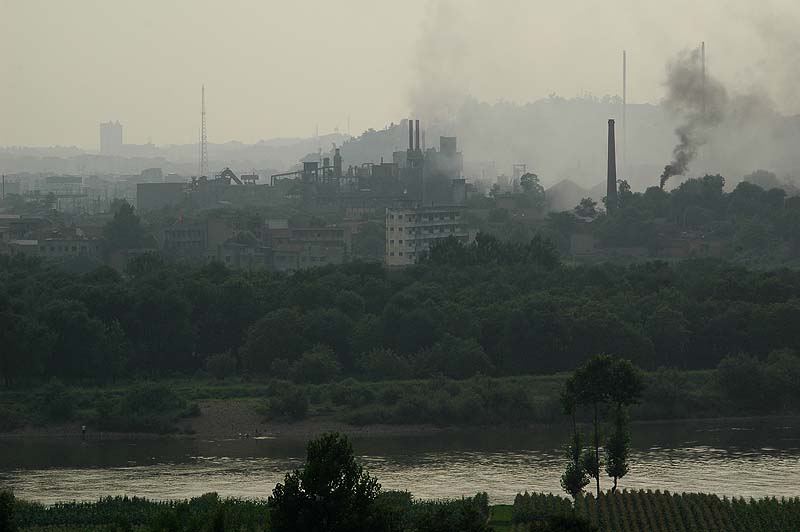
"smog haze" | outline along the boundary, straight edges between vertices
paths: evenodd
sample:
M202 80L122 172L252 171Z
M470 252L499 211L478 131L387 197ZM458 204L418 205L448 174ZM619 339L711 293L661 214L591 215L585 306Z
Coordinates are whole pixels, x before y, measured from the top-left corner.
M211 142L238 140L250 143L274 137L304 137L336 130L358 134L369 128L380 128L414 112L426 120L441 119L467 95L481 102L530 102L555 94L564 97L621 94L620 53L629 50L629 103L661 103L666 95L666 65L680 52L707 41L709 67L732 93L758 92L769 97L782 115L800 113L800 99L794 89L800 69L800 41L793 29L800 20L800 5L789 0L692 2L688 0L664 2L622 0L544 4L509 0L501 2L409 0L401 3L349 0L341 2L208 2L143 0L138 2L0 0L0 46L4 52L0 67L0 146L97 146L97 123L119 119L125 126L126 142L183 145L197 141L200 86L206 84Z

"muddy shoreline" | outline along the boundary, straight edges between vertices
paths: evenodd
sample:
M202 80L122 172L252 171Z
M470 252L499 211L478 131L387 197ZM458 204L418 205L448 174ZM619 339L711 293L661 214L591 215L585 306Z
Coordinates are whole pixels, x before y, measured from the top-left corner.
M177 432L163 434L134 432L116 432L98 431L87 425L85 436L82 432L83 423L79 420L73 422L39 426L27 426L8 432L0 432L0 439L46 438L100 440L134 440L176 438L201 439L225 439L262 437L306 440L325 432L335 431L358 437L430 434L456 430L458 428L445 428L432 425L377 425L355 426L338 421L332 417L314 416L302 421L291 423L269 421L257 413L251 401L212 399L199 401L200 415L179 421Z

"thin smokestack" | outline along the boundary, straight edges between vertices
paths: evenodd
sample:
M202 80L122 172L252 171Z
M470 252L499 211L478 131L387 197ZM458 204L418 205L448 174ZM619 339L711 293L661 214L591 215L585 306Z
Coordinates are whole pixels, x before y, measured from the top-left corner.
M608 119L608 157L607 180L607 191L606 208L609 213L613 211L617 207L616 166L615 139L615 121L612 119Z
M419 120L415 120L415 148L418 152L420 149L420 125Z
M628 159L627 146L627 64L627 54L626 50L623 50L622 80L623 88L622 117L622 128L623 144L621 154L621 168L623 179L628 179L627 170Z
M409 124L409 140L408 147L409 151L413 150L414 125L414 121L413 120L409 118L408 122Z

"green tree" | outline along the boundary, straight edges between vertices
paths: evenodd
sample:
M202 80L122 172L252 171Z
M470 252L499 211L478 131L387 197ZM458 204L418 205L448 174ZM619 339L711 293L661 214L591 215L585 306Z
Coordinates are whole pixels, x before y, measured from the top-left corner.
M565 384L563 401L565 405L572 404L576 408L581 405L589 407L591 411L593 427L592 449L584 455L583 465L587 472L596 482L597 496L600 492L600 471L602 464L600 457L602 410L610 404L620 408L638 403L644 390L643 378L640 372L627 360L605 355L596 355L574 371Z
M628 463L628 459L630 451L630 435L628 423L628 414L626 408L620 405L616 405L613 410L613 427L612 431L607 439L605 447L605 469L607 474L613 478L612 492L616 491L619 479L623 477L627 474L629 468Z
M303 319L299 312L293 309L283 308L268 313L254 324L249 330L243 348L243 357L248 369L258 373L268 373L272 367L274 360L284 360L292 364L302 353L303 327Z
M333 381L339 376L341 369L332 350L328 347L324 345L316 345L310 350L305 352L291 368L291 373L292 379L296 382L303 383L320 384Z
M567 467L560 480L562 489L575 499L580 495L589 482L588 471L584 468L582 438L579 432L575 431L573 433L572 440L566 449L566 456L568 460Z
M352 238L352 252L353 256L368 260L382 261L385 250L385 225L375 222L368 222L362 226L358 233L354 234Z
M525 173L520 178L520 185L526 197L528 197L534 208L541 210L546 206L546 196L544 188L541 184L538 175L533 173Z
M594 219L598 214L597 208L597 203L591 198L587 197L580 200L580 202L574 209L575 214L579 217L584 218L589 218Z
M151 242L146 231L140 222L139 218L135 213L133 207L126 202L123 202L115 205L116 211L112 220L104 227L104 234L107 252L122 249L137 248L144 247Z
M5 532L16 532L18 529L15 517L15 498L13 492L6 490L0 490L0 531Z
M287 474L283 484L277 484L268 502L271 510L271 529L275 532L325 532L329 531L370 532L381 529L375 503L381 485L359 465L355 458L352 447L347 438L336 433L328 433L308 443L306 461L303 468Z
M561 395L563 413L570 416L572 425L572 438L570 444L566 448L567 467L561 478L561 487L576 500L589 482L588 472L584 467L582 435L578 431L576 418L577 402L577 395L573 387L577 383L573 380L568 380Z
M10 387L22 379L35 377L40 373L54 341L52 334L44 327L26 315L16 313L9 309L0 310L0 347L0 380L6 387Z

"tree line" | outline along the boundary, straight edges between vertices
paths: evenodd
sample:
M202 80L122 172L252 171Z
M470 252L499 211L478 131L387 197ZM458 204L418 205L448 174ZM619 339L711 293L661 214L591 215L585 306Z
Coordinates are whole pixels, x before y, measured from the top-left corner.
M477 374L492 375L540 374L571 370L598 353L613 353L641 367L714 368L725 356L743 353L762 361L777 350L800 351L800 272L787 269L758 271L715 260L695 260L672 264L658 261L632 265L569 265L562 262L550 241L537 237L523 245L483 235L467 246L451 240L435 247L425 262L401 271L386 270L380 264L356 262L292 273L232 271L217 263L201 266L166 262L149 254L135 259L123 275L105 266L87 274L70 273L53 265L22 257L0 257L1 382L8 386L55 377L68 382L102 382L134 376L193 375L200 372L223 377L232 373L261 374L303 382L325 382L345 375L374 380L441 376L464 379Z

